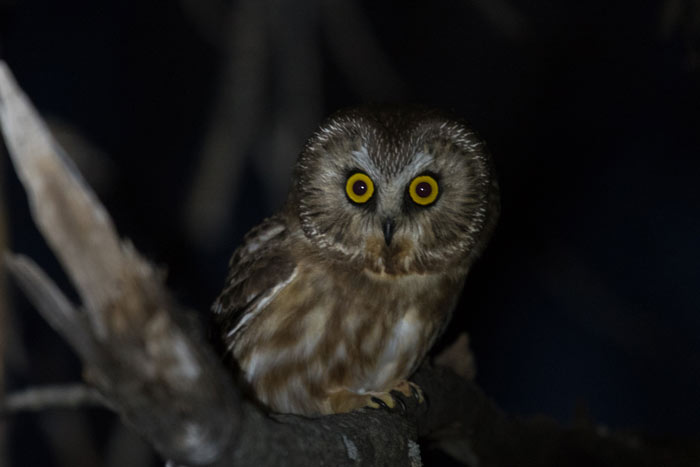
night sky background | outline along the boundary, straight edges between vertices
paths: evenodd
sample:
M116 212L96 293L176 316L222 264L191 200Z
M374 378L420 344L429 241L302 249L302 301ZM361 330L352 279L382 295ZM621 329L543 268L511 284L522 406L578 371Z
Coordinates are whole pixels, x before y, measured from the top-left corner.
M325 116L343 106L376 101L416 102L449 109L466 118L487 142L494 157L502 190L502 217L490 247L472 271L444 344L466 329L478 366L477 382L505 411L518 416L545 414L567 424L582 416L611 428L671 437L700 434L700 2L693 0L643 1L503 0L408 2L330 0L151 1L5 0L0 3L0 54L106 205L120 231L148 257L168 270L168 283L181 301L204 314L223 284L228 258L246 231L281 206L294 160L305 140ZM106 411L91 409L20 415L8 418L4 458L8 465L159 465L148 448ZM5 390L79 380L81 367L71 351L15 289L10 297ZM0 154L0 175L12 250L32 256L66 291L71 287L29 218L26 199L4 152Z

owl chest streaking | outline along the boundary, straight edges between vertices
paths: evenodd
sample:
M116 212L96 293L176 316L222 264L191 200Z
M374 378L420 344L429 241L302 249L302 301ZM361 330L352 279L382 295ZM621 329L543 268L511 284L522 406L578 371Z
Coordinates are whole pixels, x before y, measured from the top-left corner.
M274 411L310 415L350 411L370 404L374 397L385 400L391 390L406 382L447 324L469 268L487 240L498 215L498 190L483 143L461 122L436 111L403 108L365 107L340 112L329 119L308 142L296 164L293 184L284 209L251 231L232 259L226 285L213 308L227 352L231 353L243 379L260 401Z

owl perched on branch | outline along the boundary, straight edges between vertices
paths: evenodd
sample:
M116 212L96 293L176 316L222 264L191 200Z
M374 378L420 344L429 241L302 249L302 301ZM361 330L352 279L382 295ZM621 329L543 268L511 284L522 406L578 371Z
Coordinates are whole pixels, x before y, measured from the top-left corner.
M394 405L390 391L414 388L407 380L448 323L469 268L487 242L499 212L498 186L483 142L463 122L441 112L416 108L363 107L342 111L329 118L309 140L296 163L292 187L284 208L249 232L242 245L233 255L226 284L213 309L226 350L232 354L242 377L259 401L274 411L310 415L345 412L365 406Z

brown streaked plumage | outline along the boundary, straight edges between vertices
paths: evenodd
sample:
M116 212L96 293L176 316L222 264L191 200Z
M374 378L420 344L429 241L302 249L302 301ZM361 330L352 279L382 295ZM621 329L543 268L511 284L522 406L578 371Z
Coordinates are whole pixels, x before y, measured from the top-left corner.
M310 415L344 412L372 404L372 397L388 400L388 392L406 382L447 323L470 266L487 241L498 215L498 188L484 143L462 122L438 111L411 108L363 107L339 112L327 120L308 142L296 164L293 185L284 209L251 231L232 258L226 285L213 308L227 352L231 352L242 377L260 401L274 411ZM351 183L358 178L363 184Z

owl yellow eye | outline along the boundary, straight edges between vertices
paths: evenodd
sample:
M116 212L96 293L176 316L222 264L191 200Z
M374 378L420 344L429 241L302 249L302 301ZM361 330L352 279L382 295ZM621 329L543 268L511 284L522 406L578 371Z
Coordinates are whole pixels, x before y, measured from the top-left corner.
M370 200L374 192L374 186L372 180L364 173L359 172L353 174L347 179L346 186L346 193L350 200L358 204L363 204Z
M439 191L438 183L434 178L428 175L423 175L417 177L412 180L409 186L409 194L412 200L419 205L426 206L432 204L437 198Z

